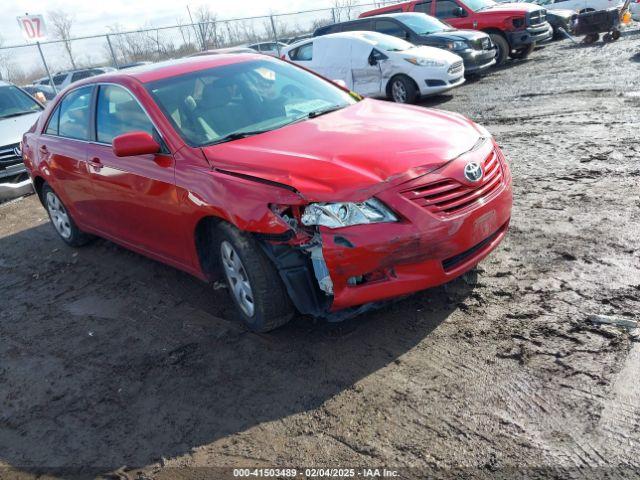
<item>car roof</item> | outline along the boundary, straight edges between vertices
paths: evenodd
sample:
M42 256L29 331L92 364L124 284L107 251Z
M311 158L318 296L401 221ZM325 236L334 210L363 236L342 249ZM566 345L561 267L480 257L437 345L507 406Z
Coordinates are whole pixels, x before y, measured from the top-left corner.
M258 53L253 54L243 53L238 54L230 54L208 55L169 60L151 64L138 66L128 69L109 72L85 79L75 83L72 85L86 85L103 81L109 81L120 80L124 78L132 78L142 83L146 83L164 79L197 71L252 60L275 61L280 61Z
M364 41L373 45L376 44L375 39L384 40L385 37L389 37L389 35L383 34L378 32L368 31L350 31L348 32L340 32L324 35L319 37L315 37L314 41L324 38L336 38L355 39L359 40ZM397 37L391 37L395 39Z

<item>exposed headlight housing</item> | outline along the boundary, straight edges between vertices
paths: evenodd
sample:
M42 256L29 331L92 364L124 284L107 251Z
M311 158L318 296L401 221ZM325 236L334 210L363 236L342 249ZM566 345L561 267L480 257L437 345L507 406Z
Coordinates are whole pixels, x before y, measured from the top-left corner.
M463 50L469 48L470 48L466 41L455 41L447 43L447 48L451 50Z
M395 222L399 219L384 204L375 198L371 198L361 203L343 202L345 203L313 203L307 206L304 211L301 218L302 223L307 226L324 226L328 228L338 228L355 225L391 222Z
M418 66L431 67L443 67L447 64L443 61L432 59L421 58L415 57L405 57L404 59L410 63Z

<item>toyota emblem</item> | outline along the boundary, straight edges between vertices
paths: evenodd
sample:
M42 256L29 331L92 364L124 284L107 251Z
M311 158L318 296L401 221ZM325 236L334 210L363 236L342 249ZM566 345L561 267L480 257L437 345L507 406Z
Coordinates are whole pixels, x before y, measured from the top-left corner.
M483 171L481 166L476 162L468 162L464 168L464 176L468 181L472 182L476 182L481 180L483 176Z
M20 145L17 145L13 150L14 155L18 157L21 157L22 155L22 153Z

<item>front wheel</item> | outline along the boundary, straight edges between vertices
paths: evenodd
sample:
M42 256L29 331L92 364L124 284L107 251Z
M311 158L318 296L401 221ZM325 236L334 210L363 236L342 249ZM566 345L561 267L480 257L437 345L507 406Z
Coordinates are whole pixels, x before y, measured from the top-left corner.
M417 87L413 81L408 77L404 75L400 75L393 78L390 83L388 88L389 90L389 95L395 103L412 104L416 102L419 94Z
M51 221L57 233L64 242L71 246L78 247L84 245L92 240L92 236L84 233L79 229L65 206L57 195L47 183L42 187L42 199Z
M504 64L508 56L510 50L509 45L506 39L500 34L492 33L490 37L497 50L495 58L496 62L496 67Z
M228 224L223 223L218 227L217 244L217 249L220 267L223 272L231 296L241 320L251 331L260 332L267 332L285 324L290 320L294 313L294 309L288 295L285 287L276 268L263 252L255 240Z

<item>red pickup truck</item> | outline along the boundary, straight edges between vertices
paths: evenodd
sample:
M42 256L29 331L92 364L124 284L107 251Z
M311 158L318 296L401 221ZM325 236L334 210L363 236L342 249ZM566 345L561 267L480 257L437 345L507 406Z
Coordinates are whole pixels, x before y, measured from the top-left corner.
M497 48L496 61L497 66L504 63L507 57L516 58L526 58L533 50L536 44L551 40L553 33L552 28L546 20L546 10L537 5L528 3L512 3L500 4L490 0L412 0L412 1L391 5L362 13L360 17L367 17L377 15L404 12L419 12L431 15L445 21L457 29L471 29L480 30L490 35Z

